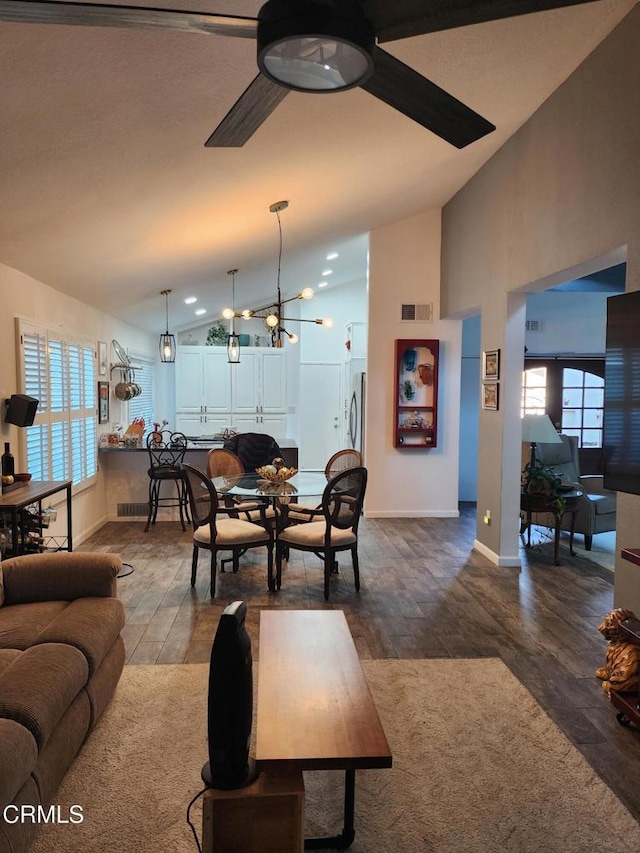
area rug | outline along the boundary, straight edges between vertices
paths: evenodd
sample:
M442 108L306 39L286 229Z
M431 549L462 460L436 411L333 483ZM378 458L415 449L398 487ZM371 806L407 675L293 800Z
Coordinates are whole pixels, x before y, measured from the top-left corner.
M393 753L393 769L358 771L356 787L356 840L350 849L356 853L496 853L504 851L526 853L640 850L640 827L618 799L598 777L521 684L498 659L364 661L363 666ZM205 718L208 666L202 665L126 667L113 700L64 781L56 800L64 807L82 805L84 823L44 826L32 853L192 853L196 848L185 818L187 804L200 788L200 770L207 756ZM307 833L332 833L341 827L342 773L305 773ZM196 826L201 832L201 814L195 813Z

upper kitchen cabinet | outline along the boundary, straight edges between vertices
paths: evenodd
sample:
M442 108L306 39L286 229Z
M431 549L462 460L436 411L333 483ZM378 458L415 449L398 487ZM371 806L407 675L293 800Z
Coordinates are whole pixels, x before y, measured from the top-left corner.
M273 414L286 412L287 407L286 388L286 361L284 349L274 349L254 350L249 353L243 347L239 364L231 365L232 375L231 411L242 414Z
M176 363L176 408L178 412L193 413L199 414L204 413L229 412L231 408L231 386L232 378L225 348L187 346L178 348Z

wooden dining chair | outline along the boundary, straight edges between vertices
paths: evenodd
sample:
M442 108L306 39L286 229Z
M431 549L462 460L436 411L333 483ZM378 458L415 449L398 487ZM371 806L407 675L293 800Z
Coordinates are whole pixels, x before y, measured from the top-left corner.
M277 522L277 511L268 501L264 500L249 501L245 499L232 496L219 490L218 495L227 507L234 509L238 513L242 513L243 517L255 523L261 523L263 504L268 523L273 527ZM238 456L230 450L222 448L215 448L209 451L207 459L207 471L209 478L213 480L218 477L240 477L246 472L242 462Z
M266 507L260 507L261 523L254 523L237 517L237 511L231 508L220 505L216 489L207 474L191 465L183 464L183 468L191 510L192 521L194 530L191 581L191 587L195 586L199 553L200 548L211 551L211 597L215 598L217 567L217 555L219 551L232 551L233 572L237 572L239 567L239 556L250 548L267 547L267 572L268 588L273 591L276 585L273 576L273 559L274 537L272 527L267 521L265 511ZM235 513L236 517L230 517L231 513Z
M282 561L291 549L313 552L324 561L324 599L328 600L330 592L330 579L337 566L335 555L341 551L350 550L354 574L355 589L360 590L358 551L358 529L367 483L367 468L360 466L341 471L329 481L323 493L321 504L321 520L290 526L280 532L276 544L276 589L281 589Z
M325 474L328 481L342 471L362 466L362 455L357 449L344 449L332 454L325 467ZM293 502L288 505L287 524L296 524L319 520L322 515L321 504L301 504Z

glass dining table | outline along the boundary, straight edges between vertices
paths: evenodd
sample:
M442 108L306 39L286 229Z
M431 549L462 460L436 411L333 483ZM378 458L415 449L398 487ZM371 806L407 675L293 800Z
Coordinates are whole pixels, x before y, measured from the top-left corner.
M257 473L249 473L216 477L212 481L215 488L220 496L228 495L243 498L247 500L263 500L267 498L271 500L274 506L280 508L278 530L286 526L287 505L291 502L299 502L301 498L308 499L316 498L315 502L309 499L310 503L319 503L328 481L326 474L322 471L308 471L300 471L287 481L279 482L274 482L267 480Z

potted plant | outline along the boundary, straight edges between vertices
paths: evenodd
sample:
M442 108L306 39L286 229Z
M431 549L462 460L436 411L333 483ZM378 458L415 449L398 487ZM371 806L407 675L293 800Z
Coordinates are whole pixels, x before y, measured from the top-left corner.
M540 495L548 499L550 508L557 517L561 517L565 512L566 502L560 490L562 479L561 475L551 467L537 460L526 464L522 473L522 490L527 493Z

